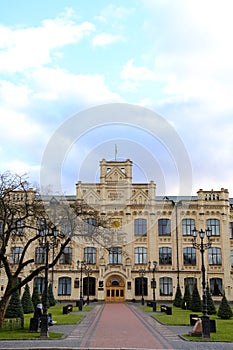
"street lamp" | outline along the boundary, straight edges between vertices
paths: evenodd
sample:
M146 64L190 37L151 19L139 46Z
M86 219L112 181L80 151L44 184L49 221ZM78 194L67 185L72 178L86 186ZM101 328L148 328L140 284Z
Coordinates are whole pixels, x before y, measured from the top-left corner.
M47 224L46 219L41 227L40 226L39 233L40 237L39 244L44 250L45 264L44 286L44 290L43 295L44 293L43 308L43 313L41 317L41 328L40 337L48 337L48 278L49 266L49 262L48 260L50 247L55 247L57 244L57 240L58 232L55 226L52 230L52 234L49 234L49 229ZM52 241L48 241L48 236L52 237Z
M155 274L157 265L157 261L153 261L153 271L152 269L153 276L152 280L153 296L153 300L152 304L153 308L153 311L156 312L156 306L155 293L156 285Z
M90 275L92 271L93 270L89 267L85 266L85 272L87 276L87 305L89 305L89 301L90 289L90 283L89 285L90 281Z
M82 284L82 280L83 266L87 265L85 261L79 261L78 259L77 263L77 267L79 268L80 266L80 296L78 304L79 310L80 311L82 311L83 303L83 295L82 291L83 287Z
M203 299L203 306L202 327L202 337L205 338L210 338L210 322L209 317L207 311L207 302L206 281L205 272L204 257L204 253L206 249L210 248L212 243L210 239L212 233L210 228L208 228L204 231L201 229L199 232L195 227L192 231L193 235L193 246L195 249L199 249L201 253L201 259L202 263L201 265L202 277ZM202 242L198 243L196 241L198 233L201 241ZM204 241L205 235L207 237L207 241L205 244Z

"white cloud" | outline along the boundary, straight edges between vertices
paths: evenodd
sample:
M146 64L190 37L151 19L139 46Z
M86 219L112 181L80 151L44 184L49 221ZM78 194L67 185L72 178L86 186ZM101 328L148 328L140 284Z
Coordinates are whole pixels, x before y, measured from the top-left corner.
M142 66L135 66L134 63L134 59L130 59L125 65L120 73L121 79L126 80L142 81L155 80L156 78L156 73L146 67Z
M95 104L120 101L120 96L116 93L111 92L108 88L104 80L103 76L97 74L93 75L77 75L69 73L61 69L42 68L34 71L32 74L32 78L38 92L34 96L34 98L43 100L50 99L58 101L71 100L76 100L76 103L81 102L92 105Z
M1 54L0 52L0 71L12 73L22 71L29 68L39 67L51 62L53 52L58 49L68 44L78 43L83 37L88 35L95 30L95 26L89 22L84 22L78 25L67 18L59 17L53 20L49 19L43 21L40 27L10 29L0 25L1 36L0 43ZM57 56L58 52L54 52Z
M1 104L7 106L11 108L15 108L20 109L29 105L30 101L30 88L26 85L16 85L9 81L2 81L4 80L0 81L0 98Z
M113 43L119 42L123 42L124 40L124 38L122 36L109 34L107 33L102 33L100 34L95 36L92 41L93 46L105 46L109 45Z

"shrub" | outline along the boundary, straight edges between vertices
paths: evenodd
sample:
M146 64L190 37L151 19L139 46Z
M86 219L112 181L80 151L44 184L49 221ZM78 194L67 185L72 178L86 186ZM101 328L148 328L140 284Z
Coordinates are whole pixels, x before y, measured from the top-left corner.
M28 285L29 284L26 284L25 288L21 301L24 312L24 314L28 314L34 312L34 308L30 293L30 289Z
M178 283L176 291L175 298L173 304L173 305L177 307L181 307L182 305L182 295L179 283Z
M222 319L228 319L232 317L232 311L226 297L224 296L226 295L224 295L221 301L217 315L219 317Z
M202 304L201 300L197 286L196 282L193 289L192 297L191 300L190 309L195 312L199 312L202 311Z

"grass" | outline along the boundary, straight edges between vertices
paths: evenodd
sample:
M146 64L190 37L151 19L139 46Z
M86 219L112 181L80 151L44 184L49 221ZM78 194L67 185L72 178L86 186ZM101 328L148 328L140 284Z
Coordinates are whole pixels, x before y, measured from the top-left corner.
M156 313L153 317L162 323L168 325L179 325L181 326L190 325L190 321L189 316L193 312L189 310L185 310L172 306L172 315L167 315L164 313ZM233 334L232 330L233 326L233 319L225 320L221 319L216 315L211 315L209 318L215 320L216 324L216 333L210 333L210 340L213 341L229 342L233 342ZM188 340L193 340L197 341L204 339L201 337L195 337L187 335L182 335ZM152 312L152 308L148 307L143 307L143 310L147 312ZM202 313L197 313L200 315Z
M49 308L48 312L52 314L53 320L57 322L57 324L61 325L72 324L76 324L81 321L81 319L85 316L85 312L91 311L91 307L84 307L82 312L80 313L77 307L73 307L73 313L63 315L63 306L64 305L60 304ZM30 328L30 320L33 316L33 312L32 314L28 314L24 315L24 329L14 330L3 330L5 329L0 330L0 340L13 339L36 339L40 338L40 332L31 332L29 328ZM57 339L62 337L64 335L61 333L49 332L49 339Z

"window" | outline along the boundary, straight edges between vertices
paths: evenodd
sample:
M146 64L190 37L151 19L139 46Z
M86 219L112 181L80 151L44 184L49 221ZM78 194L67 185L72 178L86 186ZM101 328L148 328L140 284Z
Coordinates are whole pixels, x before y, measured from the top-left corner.
M36 277L34 280L33 287L36 288L37 288L39 294L43 294L44 290L45 282L44 277Z
M196 265L196 249L191 247L186 247L185 249L184 247L183 253L183 257L184 265Z
M93 277L89 277L89 280L88 277L84 277L83 280L83 294L87 296L89 295L90 296L95 296L96 283L96 279Z
M70 247L65 247L59 261L60 264L72 264L72 248Z
M84 230L85 234L91 235L94 234L95 230L97 226L97 220L94 218L91 217L84 219Z
M188 219L183 219L182 222L182 234L185 235L192 235L192 231L195 227L195 220L193 219L186 218Z
M59 277L58 284L58 295L71 295L71 278L69 277L61 277L60 279Z
M233 238L233 222L229 222L229 232L230 238Z
M220 248L212 247L214 248L209 248L208 251L208 260L210 265L221 265L222 261L221 260L221 248Z
M172 296L172 278L168 277L162 277L164 278L160 278L160 295L163 296Z
M147 234L147 220L142 218L139 218L134 220L134 234L138 236L146 236Z
M46 258L46 252L44 248L42 247L36 247L35 250L35 263L38 264L45 264Z
M3 233L4 228L3 227L3 223L4 222L0 221L0 235L4 234Z
M18 264L22 254L23 250L23 248L21 247L13 247L12 249L11 247L10 263L13 264Z
M134 249L134 256L135 264L147 264L147 248L142 247L138 247Z
M192 277L187 277L189 278L185 278L184 281L184 286L186 287L188 285L190 293L191 296L193 293L194 285L198 284L197 283L197 279Z
M111 249L110 247L109 254L109 263L112 264L121 264L122 262L122 249L118 247L112 247Z
M24 220L16 219L18 220L14 220L13 225L13 227L12 234L17 235L23 235L24 233Z
M220 234L220 221L217 219L208 219L207 222L207 228L208 226L211 230L211 235L214 236L219 236Z
M161 247L163 248L159 248L159 264L164 265L166 264L171 265L172 263L172 249L168 247Z
M233 267L233 250L231 250L231 267Z
M213 296L221 296L222 294L222 279L220 278L211 278L210 281L210 291Z
M158 222L158 230L159 236L170 236L171 234L171 223L170 219L159 219Z
M148 285L147 278L143 277L144 278L140 277L136 277L138 278L135 278L135 296L141 296L143 294L145 296L149 295L148 294Z
M43 218L38 218L37 221L37 234L43 236L47 235L48 231L48 227L45 219Z
M92 247L85 247L84 250L84 261L88 264L96 264L96 248Z

